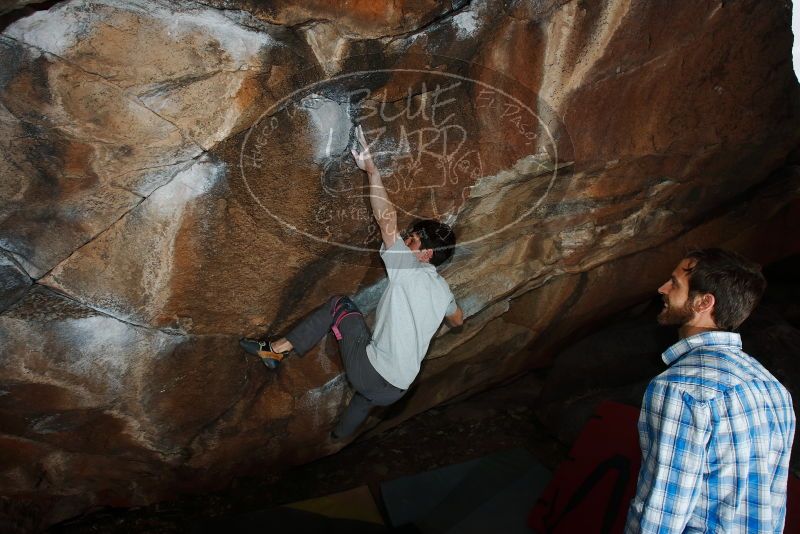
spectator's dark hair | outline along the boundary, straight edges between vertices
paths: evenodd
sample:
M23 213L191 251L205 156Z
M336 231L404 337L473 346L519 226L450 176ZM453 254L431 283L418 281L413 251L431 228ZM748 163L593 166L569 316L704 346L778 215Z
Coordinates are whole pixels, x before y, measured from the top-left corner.
M420 219L413 222L409 228L408 233L417 233L420 239L422 249L432 249L433 253L430 263L437 267L450 259L453 254L456 243L456 237L451 227L438 221L430 219Z
M716 248L690 250L685 257L694 261L694 265L686 269L689 279L689 298L702 294L710 293L716 298L712 317L719 328L728 331L733 331L749 316L758 303L766 287L766 281L762 275L760 266L736 253Z

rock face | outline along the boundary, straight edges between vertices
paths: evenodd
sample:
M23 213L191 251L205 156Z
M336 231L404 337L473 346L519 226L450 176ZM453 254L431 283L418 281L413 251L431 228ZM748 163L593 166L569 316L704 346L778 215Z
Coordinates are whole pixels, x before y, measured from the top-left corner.
M800 176L792 156L800 140L797 82L791 69L790 10L780 2L519 1L397 2L378 8L375 2L295 2L120 0L68 0L12 20L0 35L0 334L3 364L0 368L0 509L12 527L37 528L100 505L134 505L221 486L241 474L310 460L336 450L325 438L350 394L333 340L301 359L292 357L272 375L239 351L238 336L282 331L334 293L353 294L367 312L377 303L384 277L362 175L349 156L355 123L364 125L393 200L397 201L401 225L420 215L454 223L460 242L453 261L441 270L469 317L463 329L436 337L416 386L397 407L375 413L364 428L382 429L450 398L482 389L533 367L548 365L562 342L581 328L652 293L688 245L726 245L767 263L800 249L797 239L786 239L800 216Z

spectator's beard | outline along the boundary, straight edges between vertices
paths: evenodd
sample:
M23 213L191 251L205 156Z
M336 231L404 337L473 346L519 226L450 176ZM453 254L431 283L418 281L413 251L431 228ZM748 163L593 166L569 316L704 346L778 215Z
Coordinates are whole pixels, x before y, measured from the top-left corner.
M657 318L659 324L667 326L682 326L694 318L695 314L691 307L691 299L688 298L682 307L673 306L666 297L663 297L665 304L665 306L660 313Z

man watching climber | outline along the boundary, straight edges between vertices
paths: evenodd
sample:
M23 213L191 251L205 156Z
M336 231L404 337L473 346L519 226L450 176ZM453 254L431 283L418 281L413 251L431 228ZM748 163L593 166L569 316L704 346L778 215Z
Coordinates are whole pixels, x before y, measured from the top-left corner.
M736 254L715 248L689 252L658 291L665 301L658 319L661 324L679 326L680 340L661 355L669 368L651 381L645 393L638 425L643 458L636 493L629 510L625 533L737 532L782 533L786 511L787 477L795 427L795 416L789 391L755 359L743 352L740 335L733 332L751 313L767 286L758 266Z
M419 220L412 225L404 240L398 235L396 211L383 185L380 173L372 158L362 130L359 125L355 132L362 151L351 150L358 167L367 173L371 208L380 230L382 241L380 253L388 274L388 284L377 306L374 333L370 331L356 305L347 296L336 296L310 314L284 337L273 341L243 338L239 343L247 352L259 356L268 368L274 369L291 350L303 356L331 330L338 340L346 375L355 392L346 410L332 433L334 440L350 437L365 419L372 407L390 405L402 397L417 375L431 339L444 319L452 328L463 324L463 316L446 281L437 272L435 268L450 259L457 242L450 226L434 220Z

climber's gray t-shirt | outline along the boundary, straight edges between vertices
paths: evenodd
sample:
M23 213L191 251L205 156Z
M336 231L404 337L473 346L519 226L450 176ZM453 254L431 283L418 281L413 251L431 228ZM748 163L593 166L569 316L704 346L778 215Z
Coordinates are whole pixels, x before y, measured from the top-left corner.
M418 261L401 239L397 239L390 249L381 246L381 256L388 273L388 284L378 304L372 340L366 349L368 359L379 374L389 383L400 389L407 389L416 377L431 340L445 316L454 313L457 308L453 295L447 283L437 272L435 266Z

